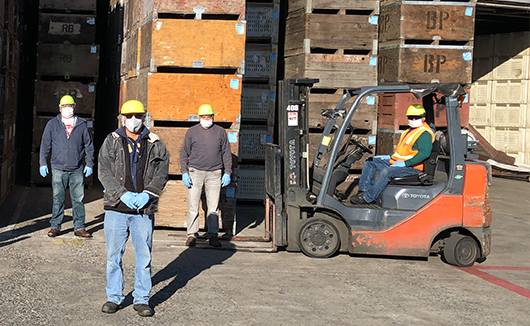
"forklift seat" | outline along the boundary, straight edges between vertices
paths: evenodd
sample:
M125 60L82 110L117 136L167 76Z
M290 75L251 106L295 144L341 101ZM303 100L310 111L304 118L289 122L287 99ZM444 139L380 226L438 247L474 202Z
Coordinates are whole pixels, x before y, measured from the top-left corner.
M440 150L440 144L439 140L435 140L433 144L430 156L423 162L424 166L423 171L416 175L405 177L401 177L395 178L389 183L392 185L417 186L429 186L433 185L434 177L437 165L438 157Z

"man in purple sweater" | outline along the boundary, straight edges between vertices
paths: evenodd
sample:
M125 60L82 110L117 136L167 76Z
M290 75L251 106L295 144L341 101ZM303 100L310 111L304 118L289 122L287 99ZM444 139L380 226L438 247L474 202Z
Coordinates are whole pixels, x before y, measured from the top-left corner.
M218 239L219 221L218 206L221 188L230 184L232 168L231 150L225 130L220 126L213 124L214 111L211 105L205 103L199 107L198 112L200 123L190 128L186 133L183 146L180 153L180 163L183 183L188 189L187 199L188 203L187 232L186 246L195 246L199 228L198 213L203 185L207 203L207 217L206 222L208 230L206 236L211 246L222 247Z

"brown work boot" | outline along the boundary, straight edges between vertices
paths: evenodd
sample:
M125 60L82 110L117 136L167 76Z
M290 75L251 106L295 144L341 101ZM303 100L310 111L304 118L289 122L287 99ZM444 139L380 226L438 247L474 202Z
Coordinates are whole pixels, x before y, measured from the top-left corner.
M196 238L192 236L189 236L186 241L185 245L190 247L194 247L196 244Z
M60 231L56 228L51 228L47 234L50 237L55 237L59 235L60 233Z
M222 245L218 239L217 237L212 237L208 239L209 241L209 245L215 247L221 247Z
M79 237L88 238L92 238L92 235L85 230L86 229L80 229L82 230L74 231L74 235Z

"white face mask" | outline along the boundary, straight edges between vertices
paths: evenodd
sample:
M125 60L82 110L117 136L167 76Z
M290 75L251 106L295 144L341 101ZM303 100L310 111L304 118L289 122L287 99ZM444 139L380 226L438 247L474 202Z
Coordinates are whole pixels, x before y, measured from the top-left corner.
M128 119L126 117L125 125L128 130L133 133L137 133L140 131L143 124L142 119L139 119L133 116L134 117L132 117Z
M71 107L63 107L61 110L61 114L63 117L68 119L73 117L73 113L74 109Z
M422 119L410 120L409 118L408 123L411 128L417 128L423 125L423 121Z
M200 119L200 123L202 127L208 129L206 128L210 128L213 124L213 119L208 120L202 119Z

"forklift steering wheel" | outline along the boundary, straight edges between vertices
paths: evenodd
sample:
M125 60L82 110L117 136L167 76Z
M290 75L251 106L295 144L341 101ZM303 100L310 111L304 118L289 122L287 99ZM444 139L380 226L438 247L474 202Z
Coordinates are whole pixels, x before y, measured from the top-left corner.
M359 141L352 139L351 142L363 150L363 152L366 152L370 154L373 154L373 151L372 153L371 148L369 148L364 145Z

